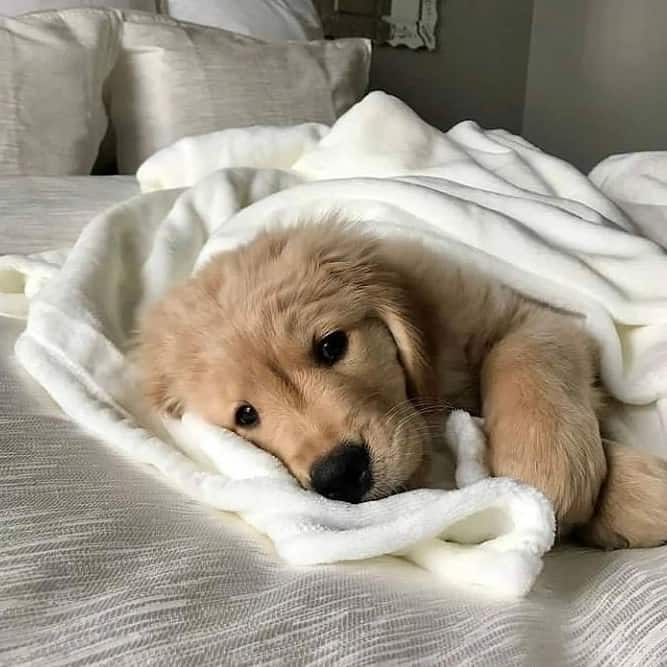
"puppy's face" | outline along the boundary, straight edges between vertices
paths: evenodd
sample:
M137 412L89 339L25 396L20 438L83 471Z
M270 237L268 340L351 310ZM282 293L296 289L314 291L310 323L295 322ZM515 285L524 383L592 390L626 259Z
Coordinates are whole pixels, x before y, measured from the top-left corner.
M141 349L148 394L159 407L176 414L186 410L237 433L280 458L302 485L329 497L353 502L382 497L420 482L429 462L430 442L427 426L412 402L429 385L426 358L420 334L409 316L408 297L393 274L382 265L373 242L340 229L304 228L263 235L244 248L216 257L202 272L155 307L144 322Z

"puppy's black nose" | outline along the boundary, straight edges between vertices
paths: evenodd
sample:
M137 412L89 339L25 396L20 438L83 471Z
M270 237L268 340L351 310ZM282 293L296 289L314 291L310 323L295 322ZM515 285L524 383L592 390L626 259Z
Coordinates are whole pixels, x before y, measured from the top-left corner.
M372 484L372 478L369 453L365 446L354 443L341 443L330 454L316 462L311 469L311 484L314 490L327 498L355 503L359 503Z

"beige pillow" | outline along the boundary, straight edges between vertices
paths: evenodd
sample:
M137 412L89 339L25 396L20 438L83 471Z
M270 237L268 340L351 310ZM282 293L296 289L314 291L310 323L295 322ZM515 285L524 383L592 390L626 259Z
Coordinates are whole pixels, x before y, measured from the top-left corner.
M367 40L351 39L332 41L268 43L220 29L178 22L168 17L126 12L121 53L109 82L110 114L117 140L117 159L120 173L134 173L140 164L156 151L183 137L230 128L261 124L286 125L311 121L331 123L364 95L367 87L371 45Z
M107 117L102 98L103 84L113 67L119 49L121 16L115 11L84 9L70 9L38 13L17 18L0 18L0 175L65 175L90 173L107 126Z

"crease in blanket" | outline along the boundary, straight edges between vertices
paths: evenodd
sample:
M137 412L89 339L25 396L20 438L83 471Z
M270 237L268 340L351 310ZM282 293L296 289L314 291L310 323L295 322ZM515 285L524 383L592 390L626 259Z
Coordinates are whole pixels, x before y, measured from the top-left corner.
M328 500L302 489L277 460L239 437L187 415L180 421L157 418L144 404L128 353L133 328L144 307L194 271L216 252L239 246L267 226L313 220L333 212L380 235L420 237L447 258L476 265L526 295L579 314L600 345L602 376L618 405L609 424L625 437L641 443L644 423L667 423L667 258L663 247L637 234L637 225L576 169L503 131L485 131L468 121L443 134L423 122L403 103L382 93L371 93L329 128L317 125L231 130L181 140L145 161L137 176L144 193L114 207L90 222L72 249L40 255L0 257L0 312L28 319L16 346L17 358L72 419L126 456L151 465L186 493L218 509L235 512L270 537L281 557L294 564L330 563L388 554L402 555L446 582L508 596L525 595L535 582L554 537L554 517L548 502L535 490L507 479L490 479L483 463L485 443L482 425L464 413L452 413L445 435L457 458L457 490L422 489L355 506ZM666 453L664 429L652 446Z

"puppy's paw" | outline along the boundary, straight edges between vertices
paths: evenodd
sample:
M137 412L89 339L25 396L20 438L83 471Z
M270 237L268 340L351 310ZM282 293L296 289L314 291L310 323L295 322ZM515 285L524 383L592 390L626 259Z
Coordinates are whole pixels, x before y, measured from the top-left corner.
M608 464L607 478L601 490L595 514L591 521L577 531L576 535L586 544L607 549L634 547L654 547L667 542L667 461L605 439L604 443Z
M493 422L490 434L490 466L494 475L511 477L536 487L551 501L556 515L560 536L569 533L573 528L590 520L594 512L599 492L606 475L606 462L595 415L580 414L561 421L558 417L541 419L517 414Z

